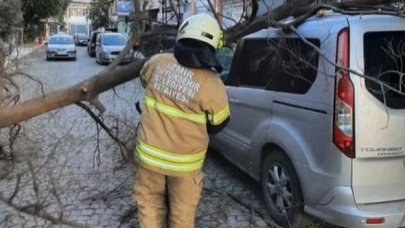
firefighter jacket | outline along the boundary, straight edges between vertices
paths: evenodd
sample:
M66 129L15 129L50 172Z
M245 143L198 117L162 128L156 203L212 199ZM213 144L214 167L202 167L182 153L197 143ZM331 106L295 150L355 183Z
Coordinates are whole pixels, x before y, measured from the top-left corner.
M217 74L211 70L185 67L179 64L173 54L169 53L155 55L145 63L140 75L142 84L145 88L145 93L135 153L135 159L140 166L165 175L176 176L190 175L202 169L208 145L207 123L217 126L229 117L229 106L225 87Z

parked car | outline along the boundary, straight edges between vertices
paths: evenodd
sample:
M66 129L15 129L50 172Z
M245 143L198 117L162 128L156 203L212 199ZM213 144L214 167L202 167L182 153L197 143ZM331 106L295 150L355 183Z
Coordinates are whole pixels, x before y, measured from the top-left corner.
M54 59L69 59L76 60L76 49L72 36L68 35L61 34L57 34L50 37L46 43L46 58L47 60Z
M88 34L81 33L77 33L73 36L74 38L75 45L80 46L86 46L88 42L89 38L87 35Z
M98 31L96 31L92 33L91 37L88 41L87 46L87 52L90 57L95 57L95 52L97 36L100 32Z
M98 35L96 43L96 62L100 64L104 64L113 62L117 58L120 53L125 47L128 41L127 37L121 33L109 32L103 32ZM124 57L121 63L127 63L133 61L134 57L132 48L129 53Z
M261 181L264 199L274 220L283 227L305 227L308 213L329 223L345 227L405 227L405 97L391 89L402 89L405 58L404 50L405 18L383 15L346 15L333 13L322 16L313 16L297 27L297 33L275 28L265 29L247 36L240 40L235 50L230 71L225 82L229 96L231 115L230 122L224 130L210 138L212 147L253 178ZM380 80L391 87L384 86L374 80Z

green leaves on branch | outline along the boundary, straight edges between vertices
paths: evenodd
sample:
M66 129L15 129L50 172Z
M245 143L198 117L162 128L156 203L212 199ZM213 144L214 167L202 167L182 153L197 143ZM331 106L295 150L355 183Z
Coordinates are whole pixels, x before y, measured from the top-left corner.
M63 15L66 9L70 2L70 0L22 0L22 7L24 19L25 24L37 24L43 19L51 17L56 17L60 15Z
M108 0L93 0L93 1L89 14L89 18L92 22L93 28L95 30L99 28L105 27L105 28L109 27L109 11L110 7L113 2L114 1Z

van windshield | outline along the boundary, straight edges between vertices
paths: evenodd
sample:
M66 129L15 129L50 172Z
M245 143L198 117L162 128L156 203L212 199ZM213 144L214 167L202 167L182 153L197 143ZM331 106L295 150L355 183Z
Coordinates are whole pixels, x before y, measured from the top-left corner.
M116 35L105 35L102 40L102 44L106 46L125 46L127 41L125 37L124 36Z
M364 34L364 58L365 62L364 69L366 75L378 80L388 85L383 87L382 83L376 82L371 79L366 79L366 89L375 97L390 108L397 109L405 109L405 96L393 90L392 87L400 91L405 92L405 31L393 31L389 32L369 32Z
M79 39L87 39L88 38L86 34L80 34L78 35Z

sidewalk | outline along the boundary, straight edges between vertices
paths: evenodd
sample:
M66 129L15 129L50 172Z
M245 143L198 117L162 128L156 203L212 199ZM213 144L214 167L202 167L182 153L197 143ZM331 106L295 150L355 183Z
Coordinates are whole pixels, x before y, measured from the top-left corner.
M21 46L13 49L12 53L8 56L6 57L5 66L7 66L9 62L13 62L15 61L23 58L34 51L44 46L43 44L38 44L37 42L34 42L30 43L24 44Z

